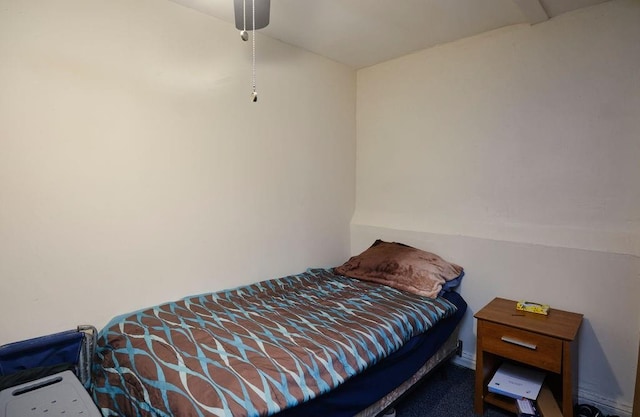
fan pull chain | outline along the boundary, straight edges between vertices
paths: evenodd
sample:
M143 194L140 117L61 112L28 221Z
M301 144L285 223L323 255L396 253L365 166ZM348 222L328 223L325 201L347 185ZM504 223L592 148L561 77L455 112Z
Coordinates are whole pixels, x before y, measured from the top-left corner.
M256 77L256 9L255 0L252 0L252 89L251 102L257 102ZM246 29L246 0L243 0L242 6L243 10L243 30L240 32L241 38L244 42L248 40L249 35Z
M243 41L247 41L248 39L248 33L246 30L246 0L243 0L243 29L240 33L241 38Z
M253 87L252 96L252 102L257 102L258 98L256 88L256 28L255 30L256 24L256 15L255 0L252 0L253 27L252 30L252 89Z

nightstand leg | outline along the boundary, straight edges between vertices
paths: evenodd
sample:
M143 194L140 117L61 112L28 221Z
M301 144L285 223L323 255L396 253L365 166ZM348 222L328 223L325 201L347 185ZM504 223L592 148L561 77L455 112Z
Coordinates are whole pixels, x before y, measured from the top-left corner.
M474 405L474 412L478 415L483 415L485 411L484 397L485 381L486 376L485 371L484 355L482 347L482 341L480 337L477 338L476 355L475 386ZM478 327L482 326L482 324L478 322ZM478 334L481 334L479 327L478 329Z

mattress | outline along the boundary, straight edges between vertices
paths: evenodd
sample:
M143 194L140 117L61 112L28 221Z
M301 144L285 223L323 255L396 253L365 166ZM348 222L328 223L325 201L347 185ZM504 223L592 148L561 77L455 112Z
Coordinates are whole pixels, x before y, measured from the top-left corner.
M93 398L105 415L148 416L269 416L321 397L355 378L394 354L423 356L426 343L415 337L435 327L439 321L455 315L458 310L455 303L443 297L431 299L380 285L335 275L331 270L313 269L301 274L262 282L225 291L189 297L114 318L99 335L94 368Z
M372 417L388 407L439 364L453 355L458 350L458 328L467 308L467 304L461 295L455 292L445 292L442 297L456 305L457 311L452 315L440 321L428 331L414 337L401 348L382 361L361 374L354 377L334 390L313 400L277 414L278 417L310 417L331 415L333 417Z

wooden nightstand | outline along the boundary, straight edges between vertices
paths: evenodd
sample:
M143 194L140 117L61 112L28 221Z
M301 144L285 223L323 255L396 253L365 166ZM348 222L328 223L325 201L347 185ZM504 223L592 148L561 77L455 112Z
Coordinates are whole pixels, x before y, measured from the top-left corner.
M487 392L487 384L501 363L506 360L528 365L546 371L545 383L551 389L564 417L573 417L573 408L576 400L578 347L577 338L583 315L551 308L548 315L543 315L515 310L516 301L496 298L473 316L477 319L477 348L474 410L476 414L484 414L485 402L516 413L515 400Z

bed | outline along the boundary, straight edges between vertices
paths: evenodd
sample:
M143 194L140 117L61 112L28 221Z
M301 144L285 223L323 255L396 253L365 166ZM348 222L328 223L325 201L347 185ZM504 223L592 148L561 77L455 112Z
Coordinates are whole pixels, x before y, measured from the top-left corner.
M432 369L458 349L456 330L466 308L465 300L455 291L440 288L437 297L428 297L377 282L346 276L333 269L310 269L302 273L218 292L188 297L114 318L99 334L93 370L92 396L104 415L135 416L275 416L282 417L327 415L368 417L380 413Z

